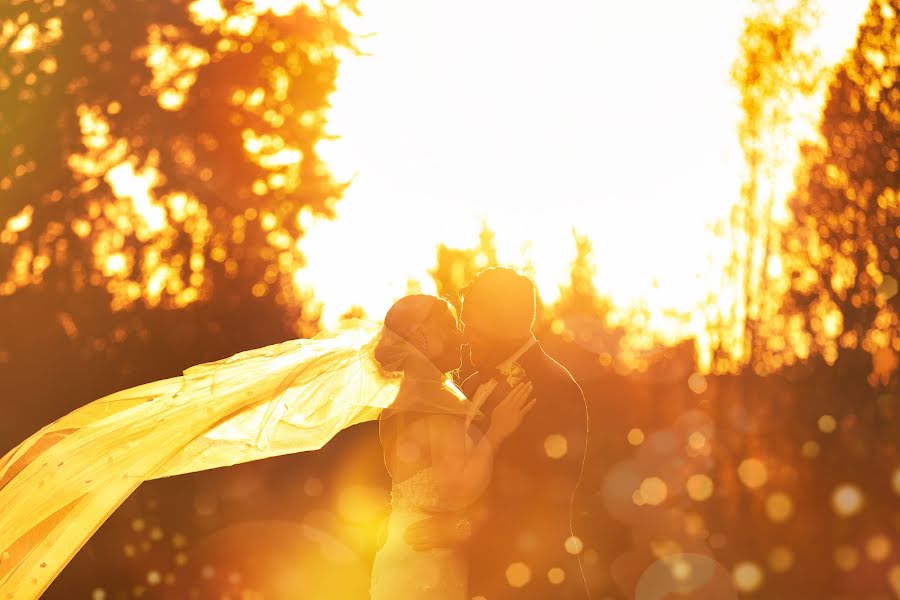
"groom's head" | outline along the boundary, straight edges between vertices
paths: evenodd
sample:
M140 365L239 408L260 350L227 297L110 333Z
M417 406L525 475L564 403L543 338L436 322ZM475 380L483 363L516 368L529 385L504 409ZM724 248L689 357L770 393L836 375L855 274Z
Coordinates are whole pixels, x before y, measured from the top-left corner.
M487 269L478 274L471 283L461 291L462 301L461 319L469 347L472 363L478 368L488 368L496 366L516 351L532 335L531 329L535 319L536 305L535 287L531 280L511 269L498 267Z

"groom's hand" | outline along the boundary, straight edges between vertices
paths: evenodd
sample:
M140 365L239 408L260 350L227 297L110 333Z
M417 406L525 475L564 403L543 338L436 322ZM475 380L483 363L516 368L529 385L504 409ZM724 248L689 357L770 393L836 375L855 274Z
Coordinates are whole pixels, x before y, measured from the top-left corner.
M417 551L423 551L435 548L448 548L465 542L471 534L471 528L460 527L461 516L449 514L430 517L416 522L408 526L404 534L404 539L408 545Z

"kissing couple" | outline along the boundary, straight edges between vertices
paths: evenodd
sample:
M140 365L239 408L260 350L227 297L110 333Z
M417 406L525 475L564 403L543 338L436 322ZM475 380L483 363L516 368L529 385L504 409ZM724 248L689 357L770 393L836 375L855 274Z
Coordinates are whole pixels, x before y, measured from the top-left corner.
M379 323L351 319L313 338L290 340L188 368L181 375L133 387L91 402L36 432L0 460L0 600L38 597L102 523L143 481L321 448L340 431L358 423L377 420L385 465L392 479L391 508L384 540L375 555L370 586L371 600L413 600L588 599L580 557L584 544L573 526L577 488L584 465L587 440L587 409L583 393L568 371L545 352L534 334L536 291L530 279L508 268L490 268L477 275L461 293L461 311L435 296L415 295L398 300ZM452 376L461 366L464 343L476 371L458 387Z

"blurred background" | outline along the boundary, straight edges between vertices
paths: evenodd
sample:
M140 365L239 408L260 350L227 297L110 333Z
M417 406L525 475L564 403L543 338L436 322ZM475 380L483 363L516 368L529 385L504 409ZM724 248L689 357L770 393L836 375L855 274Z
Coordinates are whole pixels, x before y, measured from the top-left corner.
M0 15L0 454L64 413L116 390L178 374L191 365L316 332L350 315L379 319L393 300L412 292L436 293L458 302L457 292L479 269L512 265L535 278L541 298L538 338L582 383L589 405L592 432L577 521L592 598L793 598L900 599L900 420L898 303L900 208L898 0L566 1L262 0L5 0ZM390 488L372 423L346 430L321 451L146 483L102 526L45 595L49 598L363 598Z

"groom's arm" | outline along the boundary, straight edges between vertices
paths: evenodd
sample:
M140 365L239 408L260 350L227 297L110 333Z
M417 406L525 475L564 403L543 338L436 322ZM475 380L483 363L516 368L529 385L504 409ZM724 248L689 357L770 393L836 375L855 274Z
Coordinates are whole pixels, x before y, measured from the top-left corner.
M437 548L450 548L467 542L474 532L479 530L488 520L490 503L486 493L481 499L464 510L450 513L442 513L416 522L408 526L404 534L404 539L414 550L421 551Z

